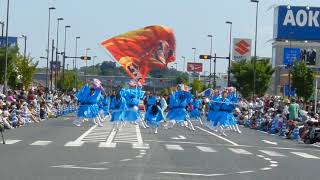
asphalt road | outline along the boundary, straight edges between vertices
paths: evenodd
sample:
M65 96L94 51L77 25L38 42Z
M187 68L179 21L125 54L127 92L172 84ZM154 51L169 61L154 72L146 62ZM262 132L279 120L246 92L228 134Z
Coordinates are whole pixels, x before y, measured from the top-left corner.
M194 179L249 180L268 180L272 179L279 180L297 180L301 179L320 180L320 148L299 143L245 128L241 128L243 134L227 131L228 137L221 137L195 122L196 131L191 131L178 125L168 130L160 129L158 134L154 134L152 129L144 129L132 124L128 124L119 132L113 131L111 125L105 121L104 127L90 126L88 122L82 127L76 127L72 125L73 116L47 120L40 124L35 124L25 127L4 132L8 144L0 144L0 180L104 180L109 179L128 180L149 180L153 179L170 180Z

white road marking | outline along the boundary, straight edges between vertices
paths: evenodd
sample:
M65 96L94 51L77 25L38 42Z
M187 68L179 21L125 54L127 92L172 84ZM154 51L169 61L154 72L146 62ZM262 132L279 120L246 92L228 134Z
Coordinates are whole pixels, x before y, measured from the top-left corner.
M256 155L257 157L264 158L264 156L262 155Z
M273 160L269 158L264 158L264 160L269 161Z
M264 167L266 168L260 168L260 170L264 171L273 169L269 167Z
M4 143L11 145L9 144L14 144L19 142L23 140L14 140L8 139L4 141L6 142Z
M180 145L176 145L166 144L165 145L168 150L184 150Z
M231 144L235 146L238 146L238 144L232 141L225 138L214 133L206 130L198 126L195 127L203 131L215 136Z
M82 167L71 165L60 165L58 166L49 166L52 167L60 168L69 169L78 169L93 170L108 170L108 168L98 168L86 167Z
M102 148L115 148L116 147L116 143L110 143L103 142L99 143L99 146L97 147Z
M138 144L143 144L142 134L141 136L141 134L139 125L136 125L136 132Z
M158 172L161 174L170 174L179 175L194 176L200 176L207 177L222 176L226 174L204 174L192 173L176 172L171 172L165 171L163 172Z
M218 152L210 147L198 146L197 146L195 147L201 151L206 152Z
M90 128L88 130L75 140L75 142L79 142L83 140L82 139L88 135L91 131L97 127L97 125L95 125Z
M45 146L51 143L53 141L36 141L31 144L29 145L38 146Z
M132 148L135 149L150 149L150 148L149 144L138 144L134 143L133 145L132 143Z
M146 152L146 150L140 149L142 150L138 150L141 152Z
M278 164L278 162L276 161L270 161L270 163L274 164Z
M68 142L63 146L70 147L79 147L83 145L85 143L81 141L80 142L72 141L69 142Z
M131 160L133 159L123 159L119 161L123 162L126 162Z
M270 164L270 167L277 167L279 165L277 164Z
M135 156L135 158L142 158L144 156L140 155L136 155L138 156Z
M250 171L245 171L235 172L238 174L244 174L256 172L254 171L248 170Z
M173 137L170 139L179 140L185 140L187 138L184 136L180 135L177 137Z
M320 149L320 144L312 144L312 146L317 147L319 147Z
M266 140L262 140L263 142L268 144L275 145L279 145L277 144L279 143Z
M228 148L229 150L237 154L243 154L247 155L251 155L253 154L243 149L235 148Z
M222 144L217 144L207 143L193 142L175 141L170 141L152 140L144 140L147 142L152 142L165 143L169 143L186 144L200 145L217 146L222 146L233 147L236 145ZM263 147L267 149L285 150L303 151L307 150L306 149L298 148L278 147L275 146L271 147ZM245 145L237 145L238 147L251 148L261 148L261 146ZM320 150L314 149L308 149L308 151L319 152L320 152Z
M109 164L111 162L98 162L94 163L91 163L91 165L100 165Z
M140 152L140 155L146 155L146 152Z
M113 140L115 135L116 135L116 131L112 130L106 142L103 142L99 144L99 147L106 148L114 148L116 147L116 143L112 143Z
M279 153L274 151L262 150L258 150L261 152L268 155L268 156L277 157L285 157L285 155Z
M320 159L320 158L306 153L302 152L291 152L291 153L299 156L304 158L311 159Z

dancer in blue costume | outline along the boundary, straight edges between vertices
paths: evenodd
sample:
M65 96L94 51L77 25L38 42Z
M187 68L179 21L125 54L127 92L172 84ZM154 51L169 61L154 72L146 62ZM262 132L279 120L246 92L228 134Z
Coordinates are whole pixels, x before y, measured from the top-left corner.
M177 91L172 93L170 97L169 108L169 112L167 116L168 123L165 126L165 128L171 128L177 123L183 123L186 121L188 124L189 122L189 127L191 130L195 130L190 120L190 119L189 115L186 110L187 103L190 103L192 100L192 96L190 92L185 91L184 85L180 84L178 85L178 89Z
M220 106L217 102L221 98L220 94L218 90L215 90L214 93L213 97L212 97L210 102L209 103L209 110L207 118L207 127L213 130L215 130L216 125L217 127L218 122L216 116L219 109L219 105Z
M202 99L199 97L198 97L194 99L191 104L193 107L193 108L190 113L190 117L193 119L195 119L199 121L201 125L203 125L202 121L201 112L202 108L201 110L202 106Z
M97 89L95 89L87 84L81 89L80 90L76 95L80 104L80 106L77 113L77 119L72 123L77 126L81 126L82 123L84 119L91 119L93 124L98 124L100 127L103 126L99 119L98 120L99 109L98 104L97 104L100 98L101 94L101 90Z
M130 82L129 84L130 88L128 89L122 89L121 91L126 100L127 109L124 116L124 121L126 121L132 123L140 123L143 128L146 128L146 125L140 113L140 111L138 107L139 103L142 99L144 95L144 91L142 91L141 87L138 87L137 83L133 82Z
M101 96L100 103L100 116L104 117L102 118L104 119L110 116L109 108L110 106L110 96L106 95L108 94L103 94L105 95Z
M231 102L232 104L230 105L229 118L228 117L229 121L229 128L239 133L241 133L241 132L236 121L236 119L233 114L234 109L235 111L236 105L238 102L238 98L236 93L236 89L233 87L229 87L228 90L228 97L227 97Z
M223 91L221 95L221 98L217 99L216 103L218 103L219 109L218 109L216 117L215 116L217 123L218 121L218 131L220 135L222 135L226 136L224 128L229 125L228 120L229 122L229 113L231 109L230 105L231 103L231 102L227 97L228 94L227 91Z
M125 98L121 96L120 92L118 92L115 97L113 97L110 104L111 116L110 122L113 123L114 123L114 130L118 130L120 131L123 126L124 118L126 107L126 102Z
M147 102L147 106L146 110L147 110L152 106L155 104L156 104L157 100L157 96L155 94L151 93L147 96L147 100L146 98Z
M157 134L158 132L158 128L160 124L164 119L164 115L163 112L158 104L159 103L157 103L149 107L145 117L147 124L147 125L151 126L155 128L155 132L153 133Z

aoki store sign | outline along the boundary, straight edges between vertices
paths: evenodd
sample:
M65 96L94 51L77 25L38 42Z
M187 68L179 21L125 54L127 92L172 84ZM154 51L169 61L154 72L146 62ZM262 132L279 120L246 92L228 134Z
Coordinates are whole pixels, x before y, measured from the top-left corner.
M316 7L296 6L279 6L275 8L274 17L274 39L279 40L302 40L300 41L309 40L320 40L320 8Z

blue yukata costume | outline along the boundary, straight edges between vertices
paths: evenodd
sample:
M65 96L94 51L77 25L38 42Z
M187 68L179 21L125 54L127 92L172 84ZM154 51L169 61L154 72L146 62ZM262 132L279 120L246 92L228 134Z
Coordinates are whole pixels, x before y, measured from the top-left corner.
M104 116L109 116L110 114L109 110L110 104L110 96L103 97L102 95L101 100L101 109L103 113Z
M141 88L133 87L135 88L123 89L121 90L121 94L125 99L126 100L127 110L125 111L124 120L124 121L133 122L137 122L142 120L142 115L141 117L140 111L138 107L140 101L143 97L144 95L144 91L141 90Z
M216 102L218 101L222 98L221 97L220 95L216 95L214 96L213 96L211 100L212 100L209 104L209 111L207 119L209 128L213 128L213 127L217 126L218 122L217 117L216 119L218 111L220 106L220 104Z
M217 100L217 101L219 108L217 112L216 119L215 119L220 126L224 126L224 127L229 125L229 119L231 108L230 103L232 102L227 98L224 99L222 98L218 99Z
M156 128L158 128L160 124L164 119L164 115L161 109L158 105L154 105L150 107L149 107L145 117L147 124L147 125L152 126Z
M189 123L189 129L194 130L195 130L190 120L190 117L187 111L186 112L186 107L189 102L190 104L192 100L192 96L191 93L183 90L184 89L184 85L178 85L179 90L171 94L169 104L169 112L167 116L168 122L165 126L165 128L171 128L173 127L175 123L181 123L181 125L185 125L187 128Z
M126 102L124 98L119 95L118 99L117 96L113 97L110 104L110 108L112 112L110 122L120 122L124 120L124 115L126 108Z
M78 119L84 118L87 119L92 119L93 123L96 124L98 123L100 127L101 125L99 120L96 120L96 117L97 119L99 113L99 109L98 102L101 96L101 90L97 89L95 89L93 94L91 96L90 93L91 89L89 85L85 85L76 95L78 100L80 104L77 114ZM74 121L74 124L78 126L82 125L81 124L81 120L79 121Z
M227 98L229 99L232 104L230 104L229 115L229 122L228 122L230 126L232 126L236 125L236 120L233 114L234 109L236 108L235 104L239 102L238 101L237 94L235 92L231 92L229 93Z
M201 109L200 109L202 104L202 100L198 98L196 99L194 99L191 104L193 107L193 108L190 113L190 117L195 119L200 118L201 118Z
M146 110L148 110L151 106L156 104L157 98L158 97L154 95L152 96L148 96L147 99L147 106Z
M192 96L190 92L182 91L181 89L170 95L169 110L167 117L168 120L173 120L177 123L180 123L185 121L189 119L190 118L189 115L186 110L187 103L190 103L192 99Z

